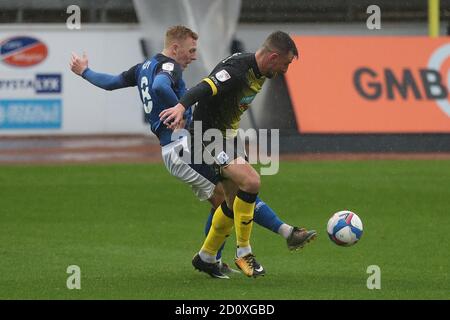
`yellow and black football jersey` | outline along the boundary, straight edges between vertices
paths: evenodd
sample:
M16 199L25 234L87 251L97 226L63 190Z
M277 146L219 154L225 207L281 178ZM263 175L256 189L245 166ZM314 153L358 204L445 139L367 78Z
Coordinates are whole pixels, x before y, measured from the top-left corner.
M202 121L202 126L203 130L214 128L221 130L225 135L228 128L232 130L227 133L234 136L239 126L241 116L261 89L266 78L259 71L254 53L236 53L222 61L216 66L207 78L203 79L211 88L213 93L212 95L199 100L194 112L193 121Z

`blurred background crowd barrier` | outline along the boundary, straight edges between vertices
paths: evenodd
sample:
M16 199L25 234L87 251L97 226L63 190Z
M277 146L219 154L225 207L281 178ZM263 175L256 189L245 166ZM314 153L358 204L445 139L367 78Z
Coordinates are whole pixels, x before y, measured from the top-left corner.
M143 116L143 112L135 87L111 92L101 91L72 74L68 67L71 52L87 52L92 70L117 74L161 51L166 27L183 23L199 33L199 58L183 73L189 88L206 75L220 59L237 51L254 52L272 31L283 30L294 36L301 57L292 64L286 76L269 81L244 117L242 128L279 128L281 137L280 151L287 152L361 151L431 152L450 151L450 0L369 1L331 0L168 0L164 1L142 0L101 0L97 1L65 0L1 0L0 7L0 137L71 135L151 135ZM81 29L69 29L66 23L70 15L66 9L74 4L81 9ZM373 4L380 8L376 20L368 9ZM378 28L370 28L368 20L380 22Z

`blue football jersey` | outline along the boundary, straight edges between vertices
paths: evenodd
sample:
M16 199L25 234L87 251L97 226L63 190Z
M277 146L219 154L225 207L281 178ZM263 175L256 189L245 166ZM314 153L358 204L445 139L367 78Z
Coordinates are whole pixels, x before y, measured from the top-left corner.
M143 104L146 119L150 125L151 131L157 135L160 140L160 145L165 145L171 142L171 138L172 130L168 129L160 120L159 116L160 112L172 106L166 106L152 89L152 87L155 77L159 74L163 74L169 77L171 81L171 86L179 100L185 94L186 90L186 85L182 78L182 70L179 64L174 60L160 53L140 64L134 66L127 71L122 73L124 80L131 86L137 86L141 100ZM191 115L190 107L185 114L188 119Z

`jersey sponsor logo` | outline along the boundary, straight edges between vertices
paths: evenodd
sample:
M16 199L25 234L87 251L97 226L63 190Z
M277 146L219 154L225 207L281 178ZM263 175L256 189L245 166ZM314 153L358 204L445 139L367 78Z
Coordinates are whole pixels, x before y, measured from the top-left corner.
M215 75L215 76L220 82L224 82L231 78L231 77L227 71L226 70L222 70L218 72Z
M41 41L35 38L31 37L21 36L9 38L0 43L0 59L5 63L17 67L28 67L36 65L43 61L47 57L48 53L48 49L46 45Z
M174 70L174 64L170 62L166 62L168 63L164 63L162 66L162 70L170 72Z

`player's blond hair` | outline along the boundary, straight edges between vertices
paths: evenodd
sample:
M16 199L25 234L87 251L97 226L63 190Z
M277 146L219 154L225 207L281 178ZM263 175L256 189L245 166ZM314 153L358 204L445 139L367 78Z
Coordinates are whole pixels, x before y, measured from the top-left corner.
M197 40L198 39L198 35L190 29L186 27L181 25L176 25L178 26L173 26L168 29L165 36L165 41L164 45L166 49L167 48L175 41L182 41L188 38L193 38L191 39Z

